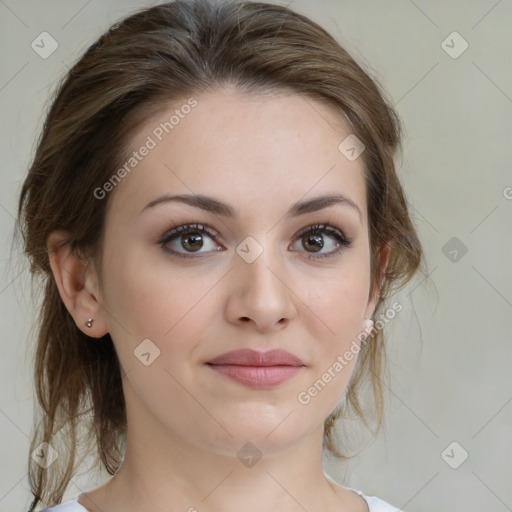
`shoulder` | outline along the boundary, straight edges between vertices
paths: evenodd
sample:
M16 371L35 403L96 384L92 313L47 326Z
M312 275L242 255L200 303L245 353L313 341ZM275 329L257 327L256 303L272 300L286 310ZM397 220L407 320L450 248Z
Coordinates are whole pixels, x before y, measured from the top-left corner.
M393 506L381 499L377 497L373 496L367 496L366 499L368 503L370 512L405 512L403 509L399 509Z
M349 488L351 490L355 492L363 498L368 503L369 512L406 512L402 509L399 509L393 506L381 499L375 496L367 496L360 490ZM42 510L41 512L88 512L87 509L78 503L78 497L74 499Z
M351 488L349 489L353 491L360 495L368 504L369 512L406 512L402 509L396 508L385 501L375 496L371 496L365 495L362 491L355 489Z
M40 512L88 512L87 509L78 503L78 496L76 498L54 506L44 509Z

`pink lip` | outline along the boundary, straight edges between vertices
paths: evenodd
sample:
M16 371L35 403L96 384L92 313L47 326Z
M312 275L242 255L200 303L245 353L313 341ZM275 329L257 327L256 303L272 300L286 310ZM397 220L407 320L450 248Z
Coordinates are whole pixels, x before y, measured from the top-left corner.
M221 355L207 362L210 367L217 372L239 383L250 387L263 389L275 386L289 379L299 372L304 365L301 360L292 354L283 350L276 349L265 352L260 352L249 349L243 349L230 352Z

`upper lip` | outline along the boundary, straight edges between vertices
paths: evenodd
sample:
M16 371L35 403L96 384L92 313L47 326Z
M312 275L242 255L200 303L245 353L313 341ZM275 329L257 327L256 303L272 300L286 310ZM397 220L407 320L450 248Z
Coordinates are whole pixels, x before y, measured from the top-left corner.
M297 366L304 366L303 362L296 356L282 349L274 349L263 352L250 349L241 349L222 354L207 362L207 364L217 365L228 364L233 365L256 366L274 366L278 365Z

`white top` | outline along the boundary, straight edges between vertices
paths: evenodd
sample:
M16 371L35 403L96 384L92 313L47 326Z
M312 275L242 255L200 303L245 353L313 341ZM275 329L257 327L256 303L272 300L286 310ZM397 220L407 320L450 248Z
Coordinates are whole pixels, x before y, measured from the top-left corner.
M347 489L354 491L359 495L367 502L370 512L406 512L402 510L395 507L375 496L367 496L361 491L347 487ZM78 502L80 495L73 499L57 505L53 507L43 509L41 512L90 512Z

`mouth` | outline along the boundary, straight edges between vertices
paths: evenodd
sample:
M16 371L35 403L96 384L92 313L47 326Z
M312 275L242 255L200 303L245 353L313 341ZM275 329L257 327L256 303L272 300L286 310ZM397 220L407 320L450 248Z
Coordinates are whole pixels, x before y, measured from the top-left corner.
M243 349L223 354L207 362L207 366L220 375L245 386L258 389L267 389L278 385L290 379L299 373L305 366L299 358L288 352L278 349L263 352L247 349Z

